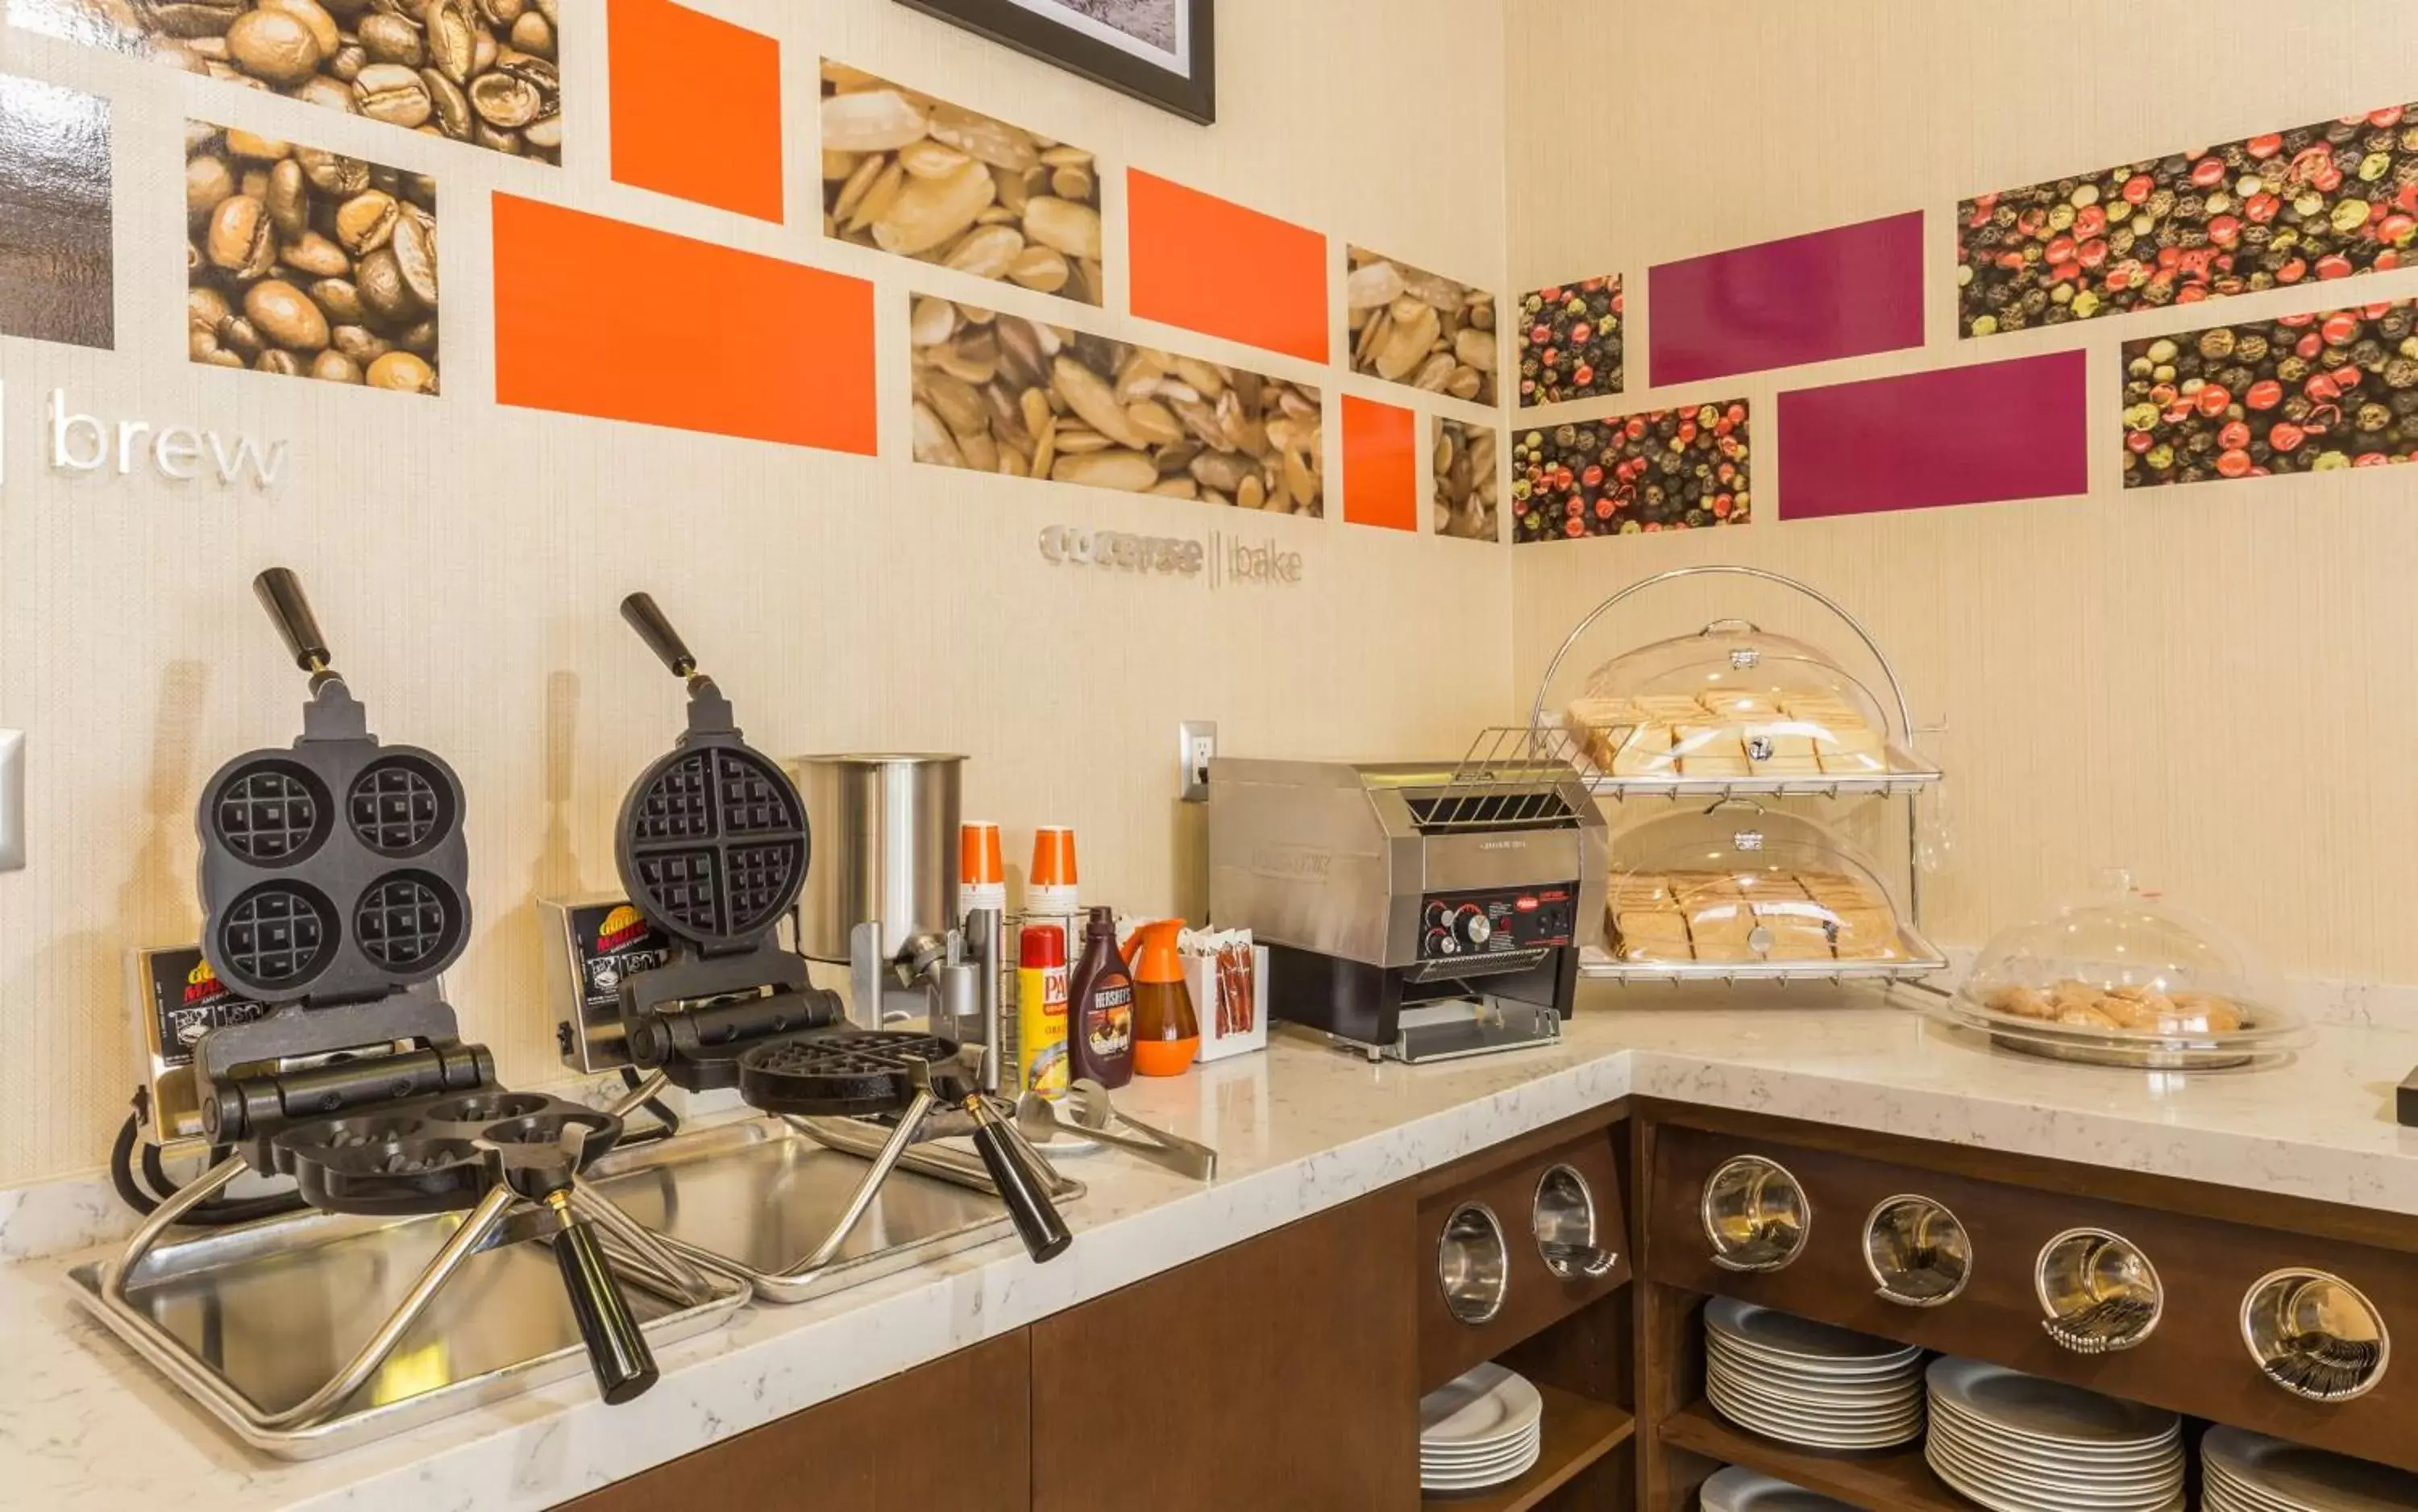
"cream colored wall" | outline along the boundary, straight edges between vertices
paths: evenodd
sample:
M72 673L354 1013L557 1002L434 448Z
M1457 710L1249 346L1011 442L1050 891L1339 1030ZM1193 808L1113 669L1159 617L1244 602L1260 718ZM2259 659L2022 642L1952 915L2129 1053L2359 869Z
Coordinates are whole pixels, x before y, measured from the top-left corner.
M1718 13L1617 0L1515 0L1508 13L1510 269L1516 289L1620 269L1637 289L1651 263L1920 206L1930 214L1929 349L1658 392L1632 388L1631 405L1746 395L1755 403L1758 524L1743 529L1552 544L1512 553L1517 678L1524 691L1575 619L1627 582L1680 564L1738 560L1798 575L1845 601L1897 659L1923 722L1947 721L1951 844L1930 920L1947 942L1977 942L2112 862L2235 926L2289 970L2329 976L2418 982L2401 858L2418 837L2418 807L2403 776L2418 736L2410 652L2418 643L2418 466L2124 494L2118 476L2118 347L2125 340L2306 307L2310 295L2271 295L1961 344L1953 337L1951 216L1959 197L2418 98L2418 40L2402 0L2355 0L2313 10L2242 0L2055 0L2021 7L1947 0L1739 0ZM1781 387L2069 347L2091 353L2091 480L2088 497L1787 524L1768 406ZM1778 626L1816 619L1688 586L1606 627L1594 654L1693 627L1742 602ZM1599 89L1540 87L1538 70L1579 40L1611 73ZM2418 295L2418 269L2360 280L2361 299ZM1640 375L1650 301L1632 298L1631 363ZM1615 408L1599 404L1538 412L1549 420Z
M1500 548L917 468L908 463L904 308L911 284L1055 320L1058 302L821 242L815 217L814 73L823 53L1329 233L1339 271L1347 238L1473 282L1503 283L1501 19L1493 0L1220 0L1221 124L1205 130L881 0L699 0L784 41L790 223L779 228L609 183L601 0L565 0L569 144L560 174L0 28L0 69L104 93L115 102L117 353L0 341L8 470L0 508L0 724L30 731L30 867L0 878L0 1184L90 1167L101 1159L131 1090L123 953L194 937L192 811L199 784L228 756L295 736L303 690L247 587L263 566L297 567L376 731L446 753L467 782L477 934L448 983L467 1026L523 1084L557 1075L535 896L613 885L610 825L624 786L678 731L679 693L614 615L624 592L653 589L736 701L752 741L773 753L885 747L968 752L967 813L1003 820L1015 848L1043 820L1079 828L1086 893L1140 912L1194 901L1186 820L1172 801L1176 721L1215 717L1228 752L1325 755L1439 753L1505 709L1508 681L1489 655L1510 614ZM495 406L486 196L498 188L843 270L879 284L885 454L876 461ZM182 342L180 123L190 112L436 174L443 242L446 397L434 403L188 366ZM62 385L84 412L244 429L291 441L288 475L272 495L47 474L37 466L39 392ZM1256 592L1138 583L1046 566L1035 533L1054 522L1193 534L1254 526L1307 557L1306 587ZM1320 382L1333 392L1383 388L1204 339L1156 333L1186 349ZM692 299L701 318L744 320L704 290L652 290L634 267L627 298ZM1145 340L1153 329L1111 313L1097 322Z

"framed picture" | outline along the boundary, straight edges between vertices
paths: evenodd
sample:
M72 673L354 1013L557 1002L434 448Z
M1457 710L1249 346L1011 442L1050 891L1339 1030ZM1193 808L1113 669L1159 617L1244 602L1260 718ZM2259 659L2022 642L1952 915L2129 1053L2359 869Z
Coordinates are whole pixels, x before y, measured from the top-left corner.
M899 0L905 4L1205 125L1217 118L1213 0Z

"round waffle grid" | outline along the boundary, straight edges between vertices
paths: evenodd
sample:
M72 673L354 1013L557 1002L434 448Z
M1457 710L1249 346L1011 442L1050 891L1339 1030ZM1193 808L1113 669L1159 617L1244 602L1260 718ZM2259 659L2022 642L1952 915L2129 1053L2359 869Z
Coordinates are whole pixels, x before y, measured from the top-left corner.
M234 853L257 865L288 865L308 856L326 836L329 810L318 780L307 771L288 762L264 761L244 766L220 786L212 806L212 821L219 838Z
M340 937L333 908L316 890L288 879L260 885L237 899L221 917L217 941L222 963L241 985L272 988L313 977L334 953Z
M804 880L807 844L803 807L787 777L770 762L742 747L714 745L678 754L661 764L634 797L626 835L631 875L626 878L644 912L691 939L708 944L748 939L773 926L793 902Z
M895 1110L911 1094L911 1062L941 1062L957 1054L957 1045L936 1036L904 1031L849 1031L817 1034L756 1046L740 1058L742 1093L753 1107L806 1116L859 1115Z
M354 912L354 938L357 948L373 962L391 971L409 972L448 953L459 935L461 922L450 892L430 876L404 871L380 877L361 894Z
M346 818L357 839L373 850L398 857L415 855L428 848L450 829L452 817L447 787L423 764L408 757L393 756L373 763L356 777L347 795Z

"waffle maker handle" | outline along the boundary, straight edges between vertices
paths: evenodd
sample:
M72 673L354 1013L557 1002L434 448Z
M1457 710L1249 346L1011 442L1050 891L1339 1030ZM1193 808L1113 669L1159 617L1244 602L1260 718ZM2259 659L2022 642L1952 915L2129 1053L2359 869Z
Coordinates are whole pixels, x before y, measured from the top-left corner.
M1046 1186L1017 1152L1002 1121L979 1093L968 1096L962 1105L974 1120L972 1138L1010 1214L1019 1238L1035 1263L1050 1260L1068 1247L1073 1236L1047 1193Z
M289 568L276 567L261 572L254 580L255 592L280 632L299 669L315 674L324 671L331 664L331 653L297 574Z
M697 663L676 630L650 594L636 591L621 601L620 611L623 619L675 676L685 679L696 675Z
M561 1228L552 1245L600 1393L607 1404L618 1405L634 1399L655 1384L660 1373L649 1345L589 1221L574 1215L567 1187L546 1199Z

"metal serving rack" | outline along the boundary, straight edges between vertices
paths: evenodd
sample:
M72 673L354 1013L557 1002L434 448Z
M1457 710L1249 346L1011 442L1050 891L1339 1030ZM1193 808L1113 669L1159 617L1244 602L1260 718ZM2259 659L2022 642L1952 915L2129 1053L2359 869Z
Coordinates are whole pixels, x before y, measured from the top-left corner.
M1892 665L1871 633L1837 601L1801 581L1759 567L1709 563L1670 570L1638 580L1600 602L1570 629L1539 678L1528 729L1514 759L1557 759L1577 770L1588 790L1599 800L1711 800L1798 797L1831 799L1869 796L1912 796L1943 781L1941 770L1913 751L1911 705ZM1546 716L1546 697L1556 675L1584 634L1615 608L1648 590L1688 578L1742 577L1779 586L1809 599L1847 627L1878 667L1888 694L1884 715L1894 713L1897 727L1884 737L1887 771L1864 775L1829 774L1761 777L1615 776L1598 770L1586 753L1590 734L1615 747L1635 726L1578 730ZM1601 948L1590 947L1582 955L1581 975L1625 983L1750 982L1890 982L1917 980L1947 969L1946 956L1921 932L1922 826L1920 812L1910 808L1907 822L1905 915L1899 921L1903 958L1881 960L1664 962L1615 962ZM1478 791L1504 732L1491 729L1481 735L1465 764Z

